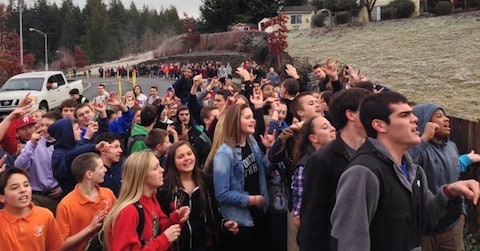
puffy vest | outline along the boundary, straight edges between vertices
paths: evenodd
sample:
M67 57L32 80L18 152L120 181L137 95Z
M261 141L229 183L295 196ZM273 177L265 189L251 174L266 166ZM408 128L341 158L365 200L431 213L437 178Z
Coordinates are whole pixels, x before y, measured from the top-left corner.
M412 185L412 191L409 191L401 182L394 169L394 163L380 152L370 143L365 143L359 150L348 166L359 165L367 167L376 175L379 182L380 190L380 196L375 214L370 224L370 232L371 250L407 251L420 246L423 229L423 222L422 222L424 198L423 197L423 190L427 188L427 184L422 184L422 172L418 171Z

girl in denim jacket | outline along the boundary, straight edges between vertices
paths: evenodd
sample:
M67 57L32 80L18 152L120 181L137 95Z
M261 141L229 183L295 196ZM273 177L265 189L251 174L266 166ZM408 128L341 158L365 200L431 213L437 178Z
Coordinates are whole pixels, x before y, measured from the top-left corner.
M217 149L213 160L213 177L215 196L219 203L219 209L225 220L235 220L239 226L238 235L227 231L223 236L223 241L226 245L224 250L265 250L265 211L268 206L268 196L266 184L266 170L270 165L253 136L255 132L256 123L251 108L245 104L236 104L227 109L222 126L217 132L219 137L224 139L224 143ZM274 138L272 134L267 134L268 128L261 139L267 150L273 145Z

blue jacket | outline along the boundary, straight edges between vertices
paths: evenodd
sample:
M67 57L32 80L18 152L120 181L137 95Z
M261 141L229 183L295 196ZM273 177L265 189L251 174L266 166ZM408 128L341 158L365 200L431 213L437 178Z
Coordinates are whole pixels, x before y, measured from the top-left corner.
M219 204L219 209L221 213L226 220L236 220L240 226L254 226L253 219L249 212L248 203L248 194L244 189L245 182L244 177L244 169L242 161L242 156L240 147L235 148L236 153L234 154L233 149L224 142L219 148L213 160L213 175L215 196ZM254 138L250 136L248 143L255 158L259 171L259 183L261 195L264 196L264 202L263 209L266 210L268 206L268 196L266 180L266 174L270 165L268 161L264 156Z
M123 159L120 159L120 161L114 164L109 168L107 166L107 171L105 174L104 178L104 182L99 185L102 187L110 188L118 199L119 194L121 186L122 176L121 178L122 172Z
M109 131L120 135L124 135L127 130L131 126L134 115L131 111L129 108L127 112L122 112L122 116L121 116L115 120L110 123L109 124Z
M185 105L188 101L188 96L189 98L191 88L193 84L193 78L188 79L188 80L184 78L183 74L179 79L175 81L173 85L171 86L175 91L175 95L181 99L181 103Z
M54 146L54 150L52 154L52 168L53 174L62 188L65 194L73 190L76 183L76 181L73 177L70 166L65 163L65 158L66 154L74 148L77 144L74 137L73 131L72 120L69 118L65 118L59 120L54 123L48 128L48 132L52 137L56 139Z
M110 130L109 121L107 118L99 118L97 122L98 122L99 129L98 130L92 138L93 139L97 135L104 132L108 132ZM86 133L86 128L81 128L81 139L84 139L84 137Z
M114 194L118 197L120 190L122 177L121 176L122 171L123 159L120 160L120 161L114 164L110 167L105 166L107 170L104 177L104 182L100 184L101 187L105 187L111 189ZM94 144L85 140L82 140L73 148L63 155L63 157L60 162L61 169L65 170L72 165L74 159L81 154L89 152L96 152L96 144ZM64 195L73 190L74 187L77 182L73 177L73 175L69 176L72 178L69 183L61 187L65 192ZM66 189L72 189L70 190L65 190Z

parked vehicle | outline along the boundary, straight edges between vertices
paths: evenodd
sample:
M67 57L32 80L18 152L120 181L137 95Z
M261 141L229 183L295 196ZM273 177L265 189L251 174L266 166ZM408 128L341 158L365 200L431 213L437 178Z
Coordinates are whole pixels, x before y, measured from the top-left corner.
M77 80L68 82L64 74L59 71L44 71L40 72L36 72L24 73L16 75L7 80L4 85L0 88L0 117L3 118L16 108L20 103L20 102L28 93L33 102L33 109L40 109L48 111L60 105L62 101L70 97L69 92L70 90L75 88L79 90L80 94L83 94L83 87L82 80Z

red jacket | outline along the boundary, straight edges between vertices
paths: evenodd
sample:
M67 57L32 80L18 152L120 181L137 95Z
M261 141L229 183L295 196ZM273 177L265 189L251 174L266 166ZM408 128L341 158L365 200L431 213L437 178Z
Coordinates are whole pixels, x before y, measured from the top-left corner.
M109 231L108 245L110 251L131 250L148 250L167 251L172 245L163 232L170 226L174 224L179 224L180 218L176 212L171 213L170 217L166 217L154 195L152 198L142 196L140 202L143 207L145 218L145 223L142 234L142 240L147 242L146 246L142 246L137 234L136 229L139 222L139 218L137 210L133 204L126 207L120 212L116 219L113 231ZM159 226L158 233L159 235L155 237L154 232L154 222L155 218L158 219Z

